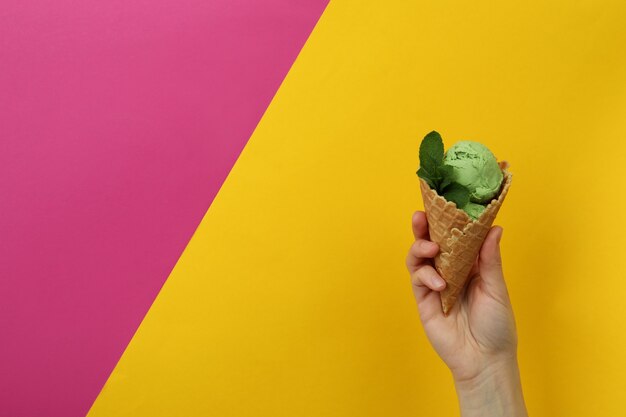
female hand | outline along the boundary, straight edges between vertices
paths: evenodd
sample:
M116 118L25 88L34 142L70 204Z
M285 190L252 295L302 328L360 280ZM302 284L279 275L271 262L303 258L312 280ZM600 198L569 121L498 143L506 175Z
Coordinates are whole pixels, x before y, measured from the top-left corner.
M511 384L511 401L521 401L523 413L515 414L508 407L505 415L525 415L517 365L517 336L512 308L503 275L499 244L503 230L499 225L492 227L485 239L466 286L447 316L443 315L439 292L445 288L445 282L433 267L432 259L439 251L438 245L429 240L428 226L425 212L417 211L412 220L415 241L409 251L406 262L421 320L427 336L435 350L451 370L460 399L463 415L473 415L468 408L475 398L486 393L477 394L475 389L488 385L495 389L504 389ZM494 415L475 404L476 415Z

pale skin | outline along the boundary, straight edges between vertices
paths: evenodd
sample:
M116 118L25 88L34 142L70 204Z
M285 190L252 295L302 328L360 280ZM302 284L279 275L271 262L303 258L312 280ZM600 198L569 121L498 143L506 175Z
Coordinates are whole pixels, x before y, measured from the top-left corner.
M432 259L439 251L438 245L429 240L428 227L425 212L418 211L413 215L412 226L415 239L407 255L406 264L411 277L413 291L424 330L434 349L452 372L462 417L528 417L523 397L517 360L517 335L514 317L503 273L499 245L503 230L500 226L493 226L485 239L470 275L470 280L447 317L443 315L439 293L447 285L434 268Z

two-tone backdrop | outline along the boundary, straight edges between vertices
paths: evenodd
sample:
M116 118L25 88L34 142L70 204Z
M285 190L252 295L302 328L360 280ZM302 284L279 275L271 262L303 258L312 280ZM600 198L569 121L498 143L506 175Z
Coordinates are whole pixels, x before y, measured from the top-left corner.
M458 414L451 375L429 346L420 326L403 260L411 242L411 214L422 206L416 174L419 140L433 128L441 132L448 147L462 138L481 141L512 166L513 186L496 223L504 227L502 246L504 268L518 323L522 380L532 416L621 416L626 368L626 276L622 260L626 242L626 227L623 223L626 120L626 5L620 1L474 2L277 0L89 1L4 0L0 12L0 415L7 416L397 416L453 416Z

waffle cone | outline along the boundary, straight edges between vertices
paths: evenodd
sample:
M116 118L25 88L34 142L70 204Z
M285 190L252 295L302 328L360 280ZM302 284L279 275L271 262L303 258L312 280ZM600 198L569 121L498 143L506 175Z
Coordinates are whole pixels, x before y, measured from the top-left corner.
M420 186L429 227L430 239L439 245L440 250L434 259L435 268L447 284L445 289L440 292L442 307L445 316L451 310L464 287L481 248L483 242L495 219L498 212L508 192L512 178L512 174L508 172L508 163L504 161L499 163L504 175L498 198L491 201L478 219L474 221L462 210L458 209L454 203L446 200L430 187L424 180L420 178Z

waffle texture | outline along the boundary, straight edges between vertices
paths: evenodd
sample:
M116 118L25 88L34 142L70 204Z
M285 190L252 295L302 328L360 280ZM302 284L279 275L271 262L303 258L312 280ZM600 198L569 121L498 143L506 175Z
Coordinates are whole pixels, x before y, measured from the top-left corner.
M494 221L511 185L512 175L508 170L508 164L505 160L499 163L504 176L498 198L491 201L478 219L474 221L462 210L457 208L453 202L448 202L420 178L420 186L429 227L430 239L439 245L440 250L434 259L435 268L447 284L445 289L440 293L443 312L446 316L454 305L465 285L472 267L476 260L483 242Z

